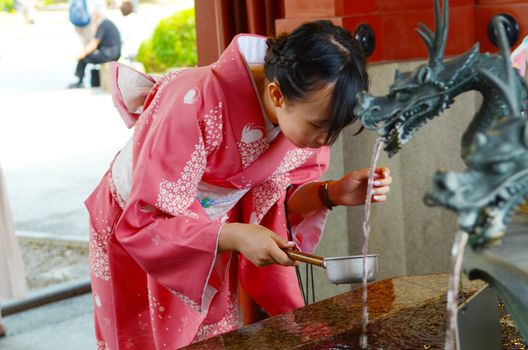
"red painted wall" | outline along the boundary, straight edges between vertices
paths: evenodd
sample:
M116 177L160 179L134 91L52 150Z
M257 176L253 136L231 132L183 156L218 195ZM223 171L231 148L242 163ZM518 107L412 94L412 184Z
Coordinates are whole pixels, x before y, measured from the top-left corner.
M328 19L348 29L353 33L359 24L367 24L374 30L376 41L375 51L369 59L370 62L383 61L396 61L416 59L424 59L428 57L426 46L415 30L419 22L426 24L430 29L434 30L434 0L284 0L285 12L285 18L276 20L276 33L288 32L303 22L318 19ZM488 25L493 17L500 13L506 13L512 15L520 26L520 36L514 46L519 43L528 33L528 3L524 0L450 0L449 5L449 29L446 50L446 55L454 55L462 53L471 48L475 42L480 42L482 51L496 52L497 50L488 38Z
M414 29L420 21L434 30L434 0L196 0L197 38L199 65L211 64L229 43L232 37L240 32L256 33L265 35L290 31L303 22L319 19L328 19L348 29L353 33L360 24L368 24L375 33L376 43L375 49L368 61L396 61L416 59L426 59L428 55L425 45ZM488 37L488 26L492 18L499 13L505 13L514 17L520 27L520 35L514 47L528 34L528 2L524 0L450 0L449 5L449 31L445 55L454 55L462 53L471 48L475 42L480 42L482 51L497 52Z

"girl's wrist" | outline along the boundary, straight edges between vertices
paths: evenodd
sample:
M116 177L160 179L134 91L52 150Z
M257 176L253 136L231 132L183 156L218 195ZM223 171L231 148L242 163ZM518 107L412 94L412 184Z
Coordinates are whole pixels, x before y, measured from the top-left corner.
M241 224L233 223L227 223L222 226L220 233L219 242L218 244L219 252L234 251L238 251L238 245L239 241L238 236L238 226Z
M334 192L335 190L335 186L334 181L323 181L319 186L319 196L322 203L327 209L332 210L332 208L338 205L336 201L336 196Z
M339 185L338 180L331 180L328 185L328 189L329 199L336 205L334 206L338 206L342 204L340 198L338 188Z

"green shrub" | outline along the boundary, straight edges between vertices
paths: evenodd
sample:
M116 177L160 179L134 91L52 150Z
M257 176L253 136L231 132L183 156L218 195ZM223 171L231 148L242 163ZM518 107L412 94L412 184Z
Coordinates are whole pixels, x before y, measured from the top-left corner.
M14 6L14 0L0 0L0 11L5 11L9 12L9 11L13 10Z
M154 31L152 38L145 40L140 46L136 59L143 64L147 72L155 72L160 73L165 72L168 68L195 66L197 62L195 20L194 9L189 9L177 13L160 21Z

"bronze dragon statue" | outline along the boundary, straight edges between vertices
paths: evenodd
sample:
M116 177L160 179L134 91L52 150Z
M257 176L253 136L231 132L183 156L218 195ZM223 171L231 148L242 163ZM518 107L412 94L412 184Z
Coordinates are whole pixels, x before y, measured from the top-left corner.
M388 95L375 97L366 92L358 93L358 104L355 111L366 129L377 130L389 156L394 155L422 126L437 116L454 102L455 97L469 90L479 91L483 97L483 103L464 134L462 140L462 157L464 158L475 133L489 129L494 119L510 112L496 85L492 84L482 71L488 71L502 78L504 73L503 66L503 57L486 53L480 54L478 42L465 54L443 61L448 29L448 2L444 1L441 15L439 1L435 0L435 34L424 24L420 23L417 31L426 44L429 54L429 63L418 66L414 71L401 73L397 70ZM526 84L519 75L514 83L521 95L523 101L528 97Z
M358 105L355 110L365 128L377 130L389 155L393 155L424 125L451 105L457 95L469 90L477 90L483 95L483 104L470 123L462 138L462 157L467 167L463 172L438 171L434 177L434 190L425 195L426 205L444 207L458 213L458 226L470 236L464 252L464 270L471 279L478 278L488 282L501 296L524 338L528 340L528 239L526 222L511 241L505 242L512 235L504 236L512 217L528 195L528 122L526 116L528 91L526 82L511 65L505 31L499 19L494 20L494 27L498 34L501 55L480 54L477 43L469 52L444 62L443 55L447 35L448 3L444 0L441 16L439 0L435 0L435 35L425 25L420 24L418 31L429 49L430 58L428 63L420 66L411 72L402 73L396 72L394 81L387 96L375 97L367 93L358 94Z
M528 121L524 116L521 108L523 102L517 81L518 73L510 66L505 34L501 24L496 20L495 27L499 32L499 36L504 66L501 78L483 67L479 73L488 79L488 83L494 86L508 107L509 114L497 116L489 129L483 132L477 132L467 149L466 159L467 169L462 172L452 172L438 171L434 178L434 189L425 195L425 203L431 206L442 206L458 213L459 227L469 234L469 244L464 253L464 269L470 278L479 278L484 280L498 291L525 339L528 339L528 238L525 225L521 227L520 234L515 240L507 243L516 245L514 249L502 249L495 252L491 246L496 244L503 238L510 220L519 206L526 201L528 194Z

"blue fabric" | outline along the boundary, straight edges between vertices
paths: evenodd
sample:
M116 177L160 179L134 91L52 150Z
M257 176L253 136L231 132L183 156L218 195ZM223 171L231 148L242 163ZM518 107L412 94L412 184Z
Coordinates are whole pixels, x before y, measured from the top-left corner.
M78 27L82 27L86 26L90 23L91 19L87 7L86 0L71 0L69 8L69 16L70 22L74 25Z

